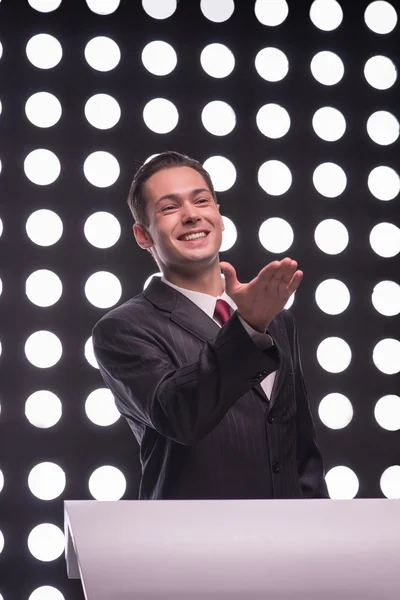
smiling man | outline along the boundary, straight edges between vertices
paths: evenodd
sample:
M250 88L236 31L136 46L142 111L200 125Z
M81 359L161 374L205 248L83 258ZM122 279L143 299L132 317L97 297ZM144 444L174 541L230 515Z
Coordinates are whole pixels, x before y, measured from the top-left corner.
M295 321L284 305L301 283L303 274L291 258L271 262L249 283L239 283L233 265L218 260L224 226L210 177L199 162L176 152L163 152L143 165L136 174L129 193L128 203L134 218L133 233L139 246L152 254L162 274L162 278L154 277L143 292L106 314L93 329L94 350L102 377L114 395L117 407L130 426L139 444L142 472L139 499L220 499L327 498L321 454L318 449L301 366Z

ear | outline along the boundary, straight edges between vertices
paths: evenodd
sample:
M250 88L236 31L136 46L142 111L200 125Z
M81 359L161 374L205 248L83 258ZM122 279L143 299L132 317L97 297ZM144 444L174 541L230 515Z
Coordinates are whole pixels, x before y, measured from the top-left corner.
M153 246L153 242L150 235L143 225L135 223L132 228L134 236L138 245L143 249L148 249Z

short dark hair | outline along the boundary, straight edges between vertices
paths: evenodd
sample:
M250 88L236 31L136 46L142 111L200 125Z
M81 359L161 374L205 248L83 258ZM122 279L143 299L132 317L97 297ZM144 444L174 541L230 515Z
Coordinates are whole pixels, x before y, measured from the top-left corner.
M130 188L127 201L130 210L136 222L147 226L149 225L149 221L146 208L146 200L143 189L146 182L151 176L160 170L177 167L189 167L200 173L203 177L212 194L216 203L216 194L209 174L204 168L201 163L194 159L175 151L165 151L155 156L140 166L135 175Z

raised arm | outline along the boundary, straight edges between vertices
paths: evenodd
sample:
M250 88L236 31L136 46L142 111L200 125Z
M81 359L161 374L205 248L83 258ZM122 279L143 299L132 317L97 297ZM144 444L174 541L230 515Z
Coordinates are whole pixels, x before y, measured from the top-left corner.
M115 396L117 406L122 415L153 428L164 436L185 445L196 444L219 423L231 406L243 395L279 367L279 355L275 346L261 350L252 340L240 322L238 314L234 313L227 323L222 327L213 341L204 345L197 360L177 369L166 351L151 334L132 322L116 317L105 317L93 329L93 345L100 372L106 384Z

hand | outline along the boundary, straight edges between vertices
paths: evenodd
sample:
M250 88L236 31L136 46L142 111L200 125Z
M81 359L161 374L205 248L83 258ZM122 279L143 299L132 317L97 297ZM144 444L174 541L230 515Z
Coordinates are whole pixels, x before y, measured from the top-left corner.
M253 328L264 333L272 320L284 307L289 298L298 289L303 277L303 272L297 269L297 262L287 257L280 261L274 261L265 266L253 280L246 284L238 281L234 267L229 263L220 261L219 266L224 271L226 293L232 298L237 306L240 316Z

